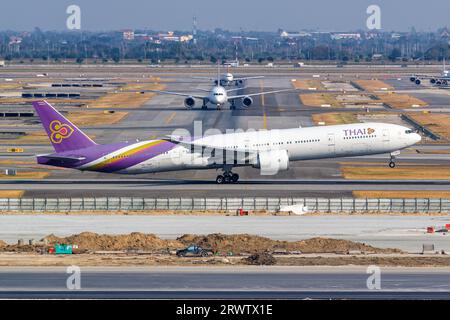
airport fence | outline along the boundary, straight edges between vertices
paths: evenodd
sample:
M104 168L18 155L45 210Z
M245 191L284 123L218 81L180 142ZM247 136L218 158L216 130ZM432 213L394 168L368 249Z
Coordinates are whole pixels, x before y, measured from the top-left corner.
M380 199L342 198L291 198L259 197L234 198L230 197L216 198L148 198L126 197L100 197L96 198L8 198L0 199L0 211L21 212L46 212L105 211L143 211L166 210L195 211L235 211L240 209L252 211L259 210L266 210L272 212L278 212L282 207L294 205L302 205L307 207L309 212L338 213L342 212L365 213L374 212L391 213L450 213L450 199Z

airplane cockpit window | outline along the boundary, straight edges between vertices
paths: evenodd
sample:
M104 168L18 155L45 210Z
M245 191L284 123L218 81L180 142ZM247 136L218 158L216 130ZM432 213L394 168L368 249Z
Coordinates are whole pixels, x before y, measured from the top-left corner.
M405 133L408 134L414 133L414 130L408 129L410 130L406 130Z

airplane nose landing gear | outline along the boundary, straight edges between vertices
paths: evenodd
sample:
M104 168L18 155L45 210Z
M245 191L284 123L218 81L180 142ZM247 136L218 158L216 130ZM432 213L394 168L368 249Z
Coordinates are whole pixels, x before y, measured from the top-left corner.
M400 151L396 151L391 153L390 154L390 158L389 167L391 168L395 168L396 164L395 161L395 157L400 154Z

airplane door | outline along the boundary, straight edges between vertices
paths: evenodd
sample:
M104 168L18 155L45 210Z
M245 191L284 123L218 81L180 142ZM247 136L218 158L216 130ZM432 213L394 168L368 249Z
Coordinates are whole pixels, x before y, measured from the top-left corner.
M383 129L383 142L389 142L390 140L389 130L387 129Z
M390 139L390 134L389 129L383 129L382 136L382 141L384 146L385 146L389 145Z
M334 133L329 133L328 136L328 152L333 155L335 155L335 137Z

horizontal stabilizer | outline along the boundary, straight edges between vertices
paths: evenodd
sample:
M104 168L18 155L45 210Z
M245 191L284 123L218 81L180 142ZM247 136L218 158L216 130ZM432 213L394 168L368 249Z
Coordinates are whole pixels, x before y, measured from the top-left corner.
M67 162L76 162L81 161L86 159L86 157L65 156L53 155L38 155L38 157L50 160L55 160Z

